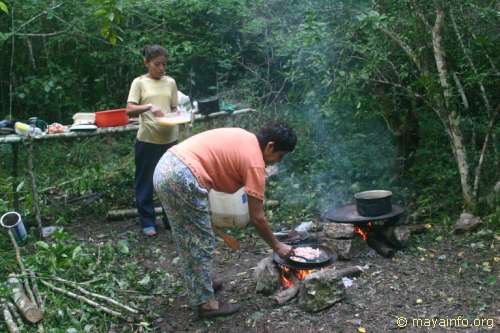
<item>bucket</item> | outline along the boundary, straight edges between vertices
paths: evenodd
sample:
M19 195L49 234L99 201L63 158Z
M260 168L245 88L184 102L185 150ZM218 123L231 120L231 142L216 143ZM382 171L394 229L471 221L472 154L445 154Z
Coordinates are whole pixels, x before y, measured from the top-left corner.
M27 233L20 214L16 212L8 212L1 216L0 221L1 226L5 228L13 230L14 234L16 238L19 242L24 242L27 237Z
M248 197L243 187L234 193L227 193L210 190L208 195L209 197L209 203L212 221L214 226L226 228L244 228L250 220L248 205Z

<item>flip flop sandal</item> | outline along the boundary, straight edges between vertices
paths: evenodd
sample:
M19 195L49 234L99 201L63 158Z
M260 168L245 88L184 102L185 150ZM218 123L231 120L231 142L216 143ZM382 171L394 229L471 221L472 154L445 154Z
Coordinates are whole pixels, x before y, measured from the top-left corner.
M148 236L149 237L156 236L156 231L154 227L145 227L147 228L143 228L143 231L144 235Z
M211 318L221 316L228 316L233 314L239 311L240 310L240 306L241 305L224 303L219 301L219 307L218 309L210 310L199 308L198 313L199 317L202 318Z

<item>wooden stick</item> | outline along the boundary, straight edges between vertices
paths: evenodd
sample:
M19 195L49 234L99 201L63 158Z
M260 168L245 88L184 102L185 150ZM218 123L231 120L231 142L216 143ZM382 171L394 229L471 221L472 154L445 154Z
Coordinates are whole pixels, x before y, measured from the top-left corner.
M94 297L105 301L111 304L115 305L124 309L134 314L138 314L139 312L140 311L129 306L123 304L109 297L99 294L88 291L85 289L79 286L75 282L66 280L58 277L54 277L53 279L60 282L64 283L69 284L85 295Z
M39 203L38 191L36 181L33 164L33 143L32 139L27 141L28 151L28 173L31 180L31 185L33 198L33 206L38 227L39 238L43 238L43 227L41 217L41 213Z
M98 310L102 311L111 315L125 319L126 319L121 313L108 308L96 302L85 297L55 286L43 280L41 280L42 285L43 284L54 291L56 291L68 296L76 299L80 301L88 304L94 307Z
M212 226L212 228L215 234L221 238L222 238L226 245L234 251L239 251L240 249L240 244L238 240L222 231L219 227Z
M36 323L40 321L43 317L43 313L39 310L35 303L30 300L26 295L19 281L15 276L15 275L10 274L7 281L11 288L12 292L12 298L15 304L25 319L32 323Z
M16 259L20 268L22 274L25 278L27 275L27 273L21 257L19 246L18 246L14 236L11 229L8 229L8 233L15 251L16 255ZM34 303L35 299L32 291L27 280L28 279L23 278L23 281L24 287L27 293L30 300Z
M4 303L3 310L3 314L7 328L10 333L20 333L20 331L18 327L14 321L8 307Z
M35 273L34 272L30 270L29 273L29 275L32 287L36 302L38 306L43 313L44 310L44 303L40 295L37 284L36 279Z

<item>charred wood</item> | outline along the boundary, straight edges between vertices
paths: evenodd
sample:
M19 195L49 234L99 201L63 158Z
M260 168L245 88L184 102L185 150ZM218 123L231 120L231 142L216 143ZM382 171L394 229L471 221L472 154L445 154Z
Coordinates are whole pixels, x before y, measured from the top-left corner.
M273 296L273 298L278 305L281 305L287 302L292 299L298 294L300 287L300 282L292 273L290 277L292 281L292 285L288 288L281 291L280 291Z
M374 249L377 253L383 256L383 257L390 258L395 255L395 249L391 247L384 242L375 235L371 235L366 241L368 245L369 246Z
M411 234L411 229L406 226L390 226L392 227L385 228L380 231L380 233L391 246L397 249L401 249L406 246L410 238Z

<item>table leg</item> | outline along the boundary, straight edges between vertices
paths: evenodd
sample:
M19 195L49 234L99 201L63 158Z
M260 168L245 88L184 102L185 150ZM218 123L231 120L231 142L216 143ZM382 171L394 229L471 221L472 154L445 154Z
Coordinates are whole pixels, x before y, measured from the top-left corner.
M17 190L18 182L18 155L19 147L17 143L13 143L11 146L13 158L12 163L12 174L13 178L12 185L13 197L13 201L14 211L19 211L19 202Z
M28 170L29 176L31 180L33 201L33 206L37 223L39 235L40 238L43 238L43 229L39 204L39 199L35 176L34 172L33 161L33 143L32 139L27 141L28 151Z

